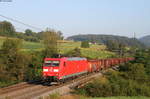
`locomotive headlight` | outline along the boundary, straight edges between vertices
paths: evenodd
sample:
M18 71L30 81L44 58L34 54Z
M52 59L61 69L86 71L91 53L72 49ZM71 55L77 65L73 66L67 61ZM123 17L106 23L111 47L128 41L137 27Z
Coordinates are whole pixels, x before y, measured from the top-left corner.
M59 70L58 69L54 69L54 72L58 72Z
M43 69L44 72L48 72L48 69Z

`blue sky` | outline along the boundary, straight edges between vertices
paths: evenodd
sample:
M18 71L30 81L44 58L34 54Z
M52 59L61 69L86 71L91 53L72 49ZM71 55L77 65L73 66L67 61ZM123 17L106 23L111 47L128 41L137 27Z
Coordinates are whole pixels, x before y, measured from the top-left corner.
M146 35L150 35L150 0L12 0L12 2L0 2L0 14L4 15L11 18L19 20L23 22L39 28L42 28L44 30L48 27L53 29L60 30L64 33L65 36L69 36L79 34L108 34L121 35L131 37L133 37L133 33L135 32L137 37L145 36ZM12 22L16 28L17 31L22 31L27 28L30 28L23 25L13 22ZM0 17L0 21L7 20L1 17ZM32 29L34 31L38 31L33 29Z

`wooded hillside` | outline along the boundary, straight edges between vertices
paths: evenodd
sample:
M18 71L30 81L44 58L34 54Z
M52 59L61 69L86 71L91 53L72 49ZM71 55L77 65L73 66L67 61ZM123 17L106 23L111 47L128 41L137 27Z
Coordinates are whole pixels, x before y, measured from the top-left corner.
M148 47L150 47L150 35L146 36L145 36L139 39L142 43L143 43Z
M68 40L81 41L86 41L95 42L103 44L108 44L106 43L111 42L120 43L127 46L138 47L144 47L144 44L139 41L139 40L134 38L130 38L123 36L108 35L104 35L96 34L98 35L94 34L89 34L87 35L77 35L71 36L67 38Z

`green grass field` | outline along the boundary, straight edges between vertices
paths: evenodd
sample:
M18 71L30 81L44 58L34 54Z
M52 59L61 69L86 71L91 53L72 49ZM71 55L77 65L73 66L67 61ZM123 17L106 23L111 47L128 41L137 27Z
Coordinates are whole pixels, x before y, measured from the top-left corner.
M77 95L70 95L60 96L56 94L53 95L51 95L45 99L47 99L150 99L150 97L138 96L130 96L132 97L128 96L121 96L107 97L97 97L95 98L83 96ZM52 97L50 96L54 96ZM43 99L42 97L41 99ZM55 98L54 97L55 96Z
M114 55L114 53L110 52L105 50L106 47L103 45L98 45L92 44L91 43L90 48L80 48L81 42L66 42L64 43L58 43L58 48L60 53L63 54L68 52L72 50L77 47L81 49L82 56L88 57L91 58L97 58L95 59L101 58L105 58L110 57ZM42 43L38 43L32 42L23 41L23 43L21 51L29 52L32 51L39 51L43 49L44 47ZM6 38L4 37L0 37L0 46L1 46Z
M125 97L121 96L123 97L106 97L102 98L104 97L98 98L87 98L90 99L150 99L150 97L141 97L143 96L135 97Z
M73 97L73 99L77 99L75 98L82 99L150 99L150 97L140 96L121 96L107 97L99 97L93 98L81 96L76 96L78 97Z

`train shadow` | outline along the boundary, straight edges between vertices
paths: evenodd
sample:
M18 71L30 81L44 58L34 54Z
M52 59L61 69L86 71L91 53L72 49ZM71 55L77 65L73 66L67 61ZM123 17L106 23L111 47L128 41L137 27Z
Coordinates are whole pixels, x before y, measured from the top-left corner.
M52 84L48 82L44 82L41 80L31 80L26 82L29 84L36 85L51 86L52 86Z

